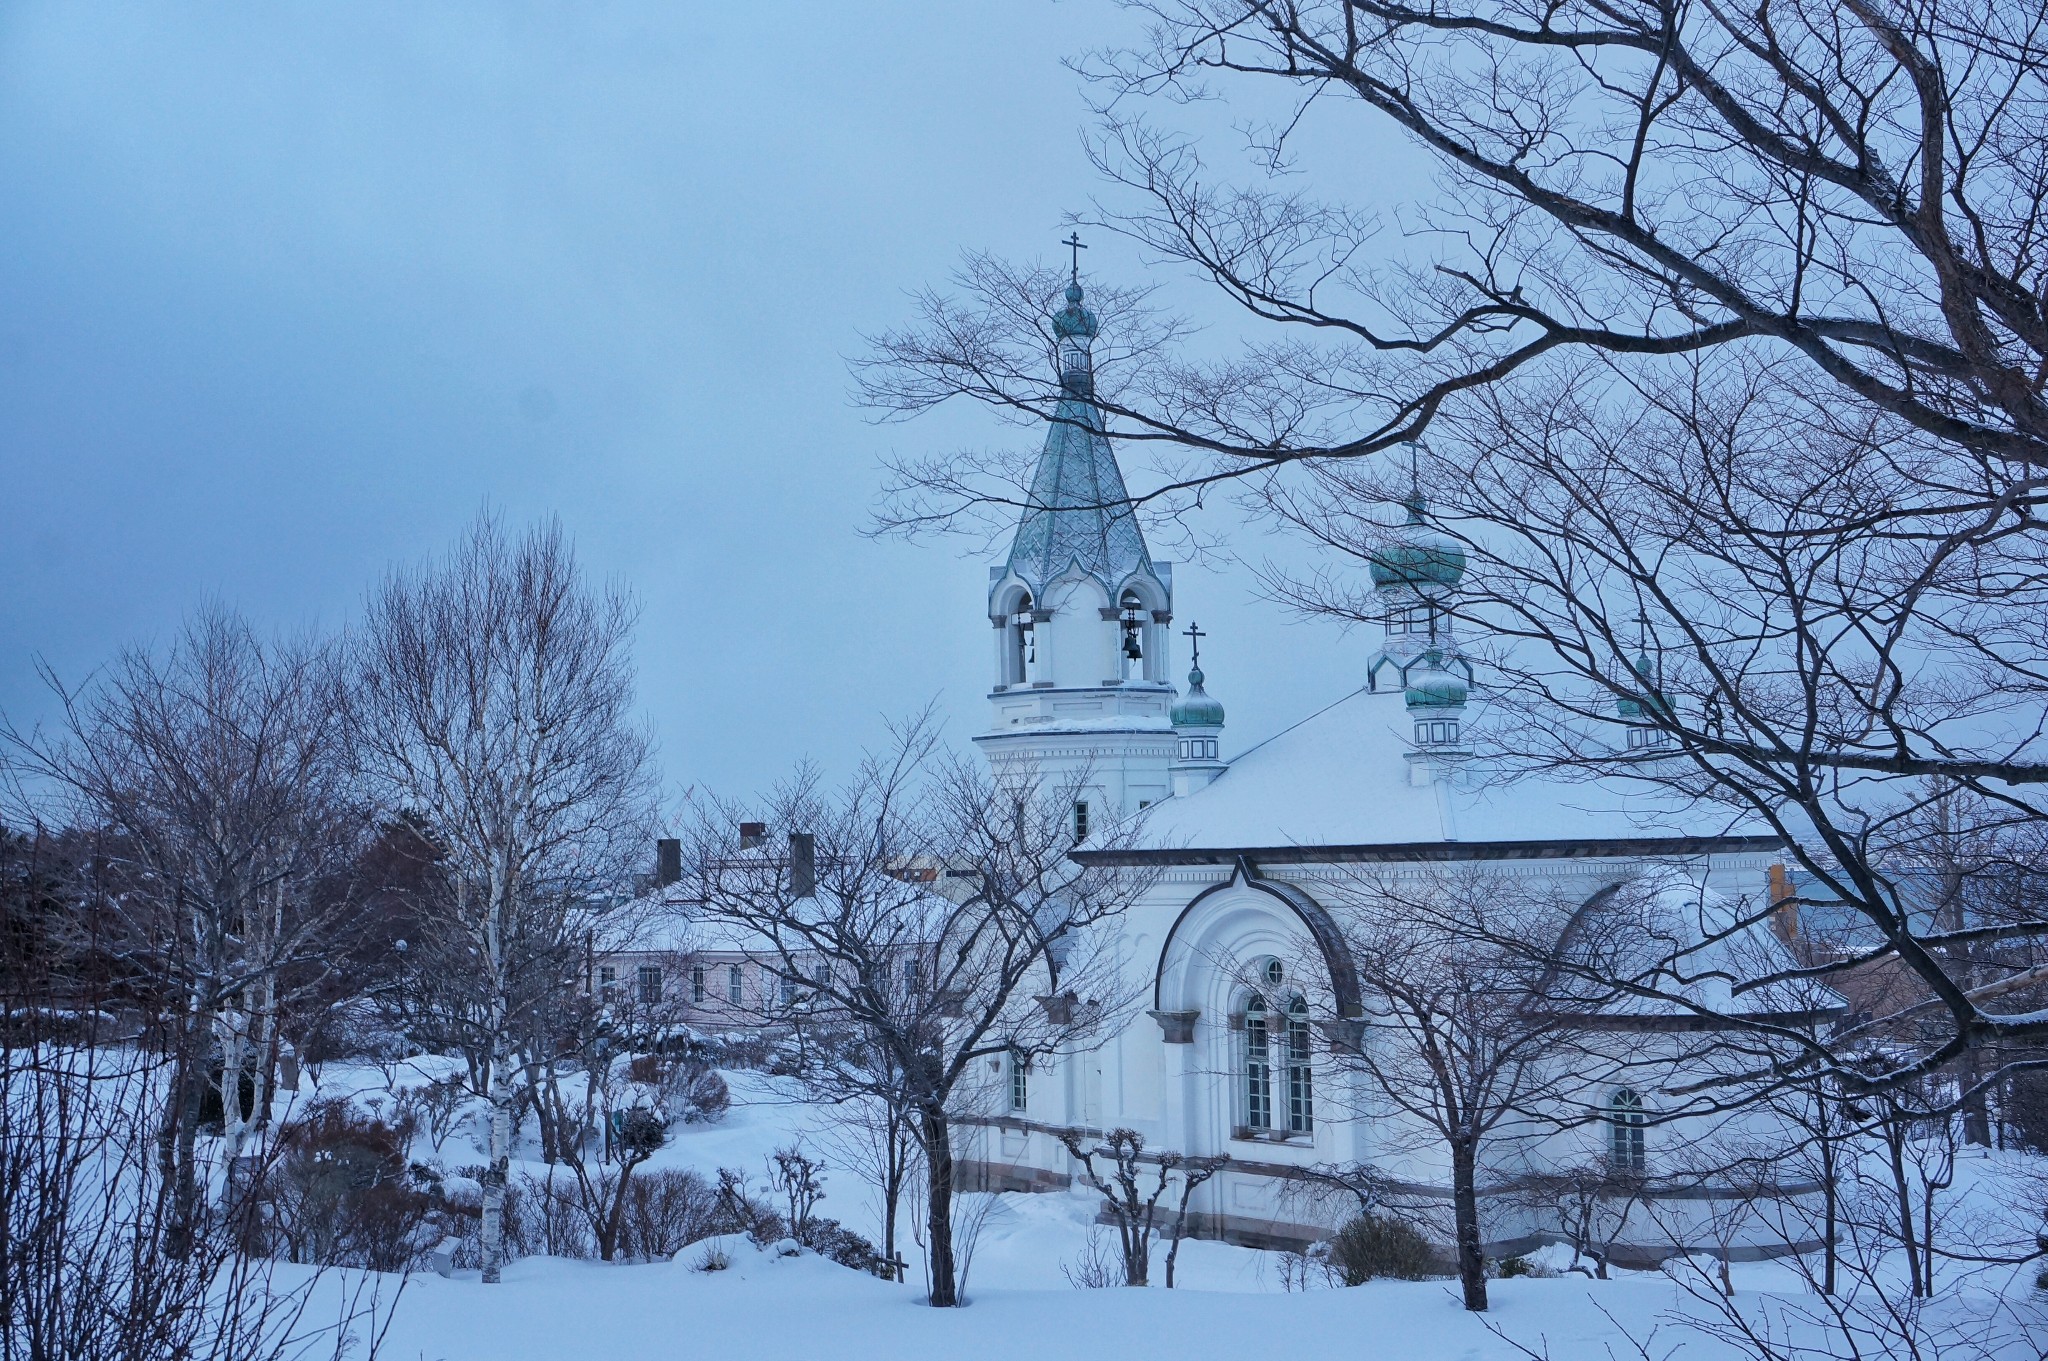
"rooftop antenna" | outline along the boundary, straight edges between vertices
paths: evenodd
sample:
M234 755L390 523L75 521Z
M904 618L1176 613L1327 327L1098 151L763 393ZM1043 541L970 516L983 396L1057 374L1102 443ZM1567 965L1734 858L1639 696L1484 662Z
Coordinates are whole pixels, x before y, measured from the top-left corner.
M1069 246L1072 255L1071 276L1071 282L1078 285L1078 266L1079 250L1087 248L1085 243L1081 242L1075 230L1062 244Z

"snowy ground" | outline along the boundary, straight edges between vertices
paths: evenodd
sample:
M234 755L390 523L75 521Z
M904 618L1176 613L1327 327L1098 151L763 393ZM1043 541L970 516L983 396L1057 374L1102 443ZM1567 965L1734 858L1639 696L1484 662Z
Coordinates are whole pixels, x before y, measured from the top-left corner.
M508 1267L501 1287L484 1288L470 1274L410 1277L391 1317L383 1355L410 1361L545 1361L722 1356L757 1358L1038 1358L1073 1354L1230 1360L1278 1352L1426 1361L1478 1361L1546 1355L1556 1361L1637 1356L1633 1338L1655 1357L1694 1361L1748 1355L1683 1324L1704 1309L1670 1278L1649 1272L1598 1283L1577 1276L1493 1281L1488 1318L1467 1314L1446 1282L1376 1284L1286 1293L1278 1255L1207 1242L1188 1242L1181 1253L1179 1290L1075 1290L1061 1272L1087 1245L1096 1201L1089 1195L995 1196L974 1253L966 1309L940 1312L918 1304L921 1267L906 1231L901 1249L912 1264L910 1286L891 1285L812 1257L779 1258L740 1240L724 1240L732 1266L716 1273L698 1270L706 1245L688 1248L673 1262L633 1265L527 1258ZM735 1106L718 1125L681 1128L650 1166L745 1168L759 1182L768 1151L801 1136L815 1148L826 1143L831 1112L801 1105L769 1078L730 1073ZM1735 1268L1739 1299L1747 1309L1781 1312L1810 1302L1789 1269L1764 1264ZM876 1210L858 1181L829 1173L823 1212L875 1237ZM1996 1355L2039 1359L2048 1351L2014 1331L2041 1310L2011 1273L1997 1289L2019 1308ZM328 1069L318 1094L353 1092L372 1100L389 1078L373 1068ZM1957 1290L1938 1306L1984 1316L1998 1306L1989 1292ZM441 1151L449 1164L482 1160L459 1131Z

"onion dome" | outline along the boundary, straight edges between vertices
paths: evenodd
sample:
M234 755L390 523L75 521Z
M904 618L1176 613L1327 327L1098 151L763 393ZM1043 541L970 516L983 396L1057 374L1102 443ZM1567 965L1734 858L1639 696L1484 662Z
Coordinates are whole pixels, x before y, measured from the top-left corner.
M1430 528L1424 518L1424 504L1418 496L1407 502L1408 519L1395 541L1370 555L1369 568L1375 587L1383 590L1406 586L1424 595L1444 594L1458 587L1466 566L1465 548L1452 538Z
M1623 720L1634 722L1648 721L1669 711L1669 703L1657 683L1656 669L1647 652L1640 652L1631 665L1635 681L1645 698L1623 695L1617 700L1617 711Z
M1094 313L1083 305L1083 291L1077 280L1069 284L1065 291L1066 306L1053 315L1052 324L1055 336L1061 339L1076 338L1092 341L1098 333L1098 321Z
M1460 672L1447 665L1444 651L1433 648L1424 654L1417 664L1406 673L1405 705L1411 710L1441 710L1463 708L1468 698L1469 682Z
M1175 729L1189 727L1222 727L1225 720L1224 707L1203 689L1204 674L1198 666L1189 672L1190 690L1171 709L1171 722Z

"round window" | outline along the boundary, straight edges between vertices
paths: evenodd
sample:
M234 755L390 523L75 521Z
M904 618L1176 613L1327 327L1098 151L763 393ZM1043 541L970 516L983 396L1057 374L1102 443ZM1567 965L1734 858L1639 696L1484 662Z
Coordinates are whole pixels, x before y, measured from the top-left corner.
M1276 959L1270 959L1264 964L1263 975L1269 985L1277 986L1284 981L1284 970L1281 962Z

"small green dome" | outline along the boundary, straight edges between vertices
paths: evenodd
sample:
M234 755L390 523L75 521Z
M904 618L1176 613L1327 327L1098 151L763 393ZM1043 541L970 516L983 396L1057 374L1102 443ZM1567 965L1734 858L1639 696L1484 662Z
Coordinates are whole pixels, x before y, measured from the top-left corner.
M1419 498L1407 502L1408 524L1398 541L1370 555L1369 568L1376 589L1410 586L1426 594L1454 589L1461 580L1467 563L1464 547L1454 539L1428 528L1423 517L1424 505Z
M1060 338L1079 338L1091 340L1097 335L1099 327L1096 315L1082 304L1083 292L1077 281L1069 284L1065 292L1066 306L1053 314L1052 322L1055 335Z
M1462 708L1468 699L1469 684L1463 675L1446 665L1442 651L1433 649L1423 655L1419 663L1406 674L1405 703L1410 710L1429 710Z
M1197 667L1189 672L1190 690L1171 709L1171 723L1175 728L1192 727L1222 727L1225 720L1225 711L1220 702L1207 694L1203 687L1204 673Z
M1639 653L1632 664L1635 680L1647 697L1647 702L1630 696L1622 696L1617 701L1617 710L1622 719L1634 722L1644 721L1656 715L1669 712L1668 702L1656 684L1655 667L1647 653Z

